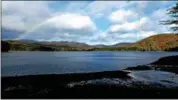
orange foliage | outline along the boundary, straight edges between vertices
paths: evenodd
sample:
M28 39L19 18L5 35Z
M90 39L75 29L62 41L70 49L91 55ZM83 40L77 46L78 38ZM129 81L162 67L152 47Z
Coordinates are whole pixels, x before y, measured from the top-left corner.
M174 34L160 34L158 35L154 35L144 39L133 44L132 46L136 46L144 50L167 50L171 48L177 48L178 46L178 35Z

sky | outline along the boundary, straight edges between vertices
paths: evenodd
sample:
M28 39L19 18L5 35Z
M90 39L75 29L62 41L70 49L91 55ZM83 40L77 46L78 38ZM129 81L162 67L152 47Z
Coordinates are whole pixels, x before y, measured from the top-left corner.
M159 21L169 19L169 15L166 15L166 10L171 7L175 5L176 1L2 1L2 39L25 39L41 41L67 41L80 42L90 44L101 44L110 45L122 42L135 42L152 35L164 33L171 33L169 26L161 25L160 26Z

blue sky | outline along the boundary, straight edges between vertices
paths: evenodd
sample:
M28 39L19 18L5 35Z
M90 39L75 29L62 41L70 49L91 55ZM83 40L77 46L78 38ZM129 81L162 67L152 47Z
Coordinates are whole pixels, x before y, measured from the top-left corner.
M114 44L120 42L134 42L152 35L163 33L171 33L168 26L159 25L158 21L170 18L166 14L166 10L172 6L175 5L176 1L2 1L2 39L29 39L41 41L70 41L81 42L89 44Z

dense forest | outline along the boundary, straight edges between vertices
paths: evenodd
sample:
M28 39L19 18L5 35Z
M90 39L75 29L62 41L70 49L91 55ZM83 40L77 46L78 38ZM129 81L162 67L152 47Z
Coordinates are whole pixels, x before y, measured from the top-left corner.
M2 43L1 51L9 51L7 50L13 51L178 51L178 35L176 34L160 34L158 35L151 36L149 37L144 39L137 42L133 43L129 45L122 46L116 47L111 46L103 47L92 46L85 44L87 45L82 44L82 45L78 43L79 44L73 45L69 45L69 43L67 44L54 42L50 43L45 42L40 42L28 43L16 40L9 40L0 42ZM81 46L78 46L79 45Z

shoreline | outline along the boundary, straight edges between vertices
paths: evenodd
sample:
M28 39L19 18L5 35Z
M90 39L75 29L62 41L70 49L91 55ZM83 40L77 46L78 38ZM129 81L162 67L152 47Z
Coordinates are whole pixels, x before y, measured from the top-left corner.
M51 51L47 51L43 50L45 51L41 50L10 50L8 51L2 51L2 53L15 52L22 52L20 51L25 52L58 52L62 51L73 52L78 52L76 51L81 52L92 52L99 51L106 52L104 51L113 52L120 52L118 51L127 52L178 52L178 51L171 51L161 50L163 51L153 50L148 51L144 50L146 51L140 50L61 50Z
M81 84L70 87L72 86L70 84L83 82L85 81L98 79L107 78L111 79L116 78L120 79L122 81L127 81L131 79L128 75L129 72L121 71L110 71L108 72L100 72L83 74L67 74L59 75L61 74L45 75L35 75L11 77L1 77L2 82L1 85L2 98L17 98L15 99L24 98L41 98L39 99L46 98L178 98L177 91L178 93L178 87L176 88L167 88L159 84L145 84L137 82L133 82L131 87L126 85L128 84L120 84L116 85L112 84Z
M158 60L146 65L141 65L134 67L128 67L125 69L123 70L129 70L136 71L140 70L138 71L145 70L153 70L164 71L171 72L177 74L178 74L178 55L174 55L176 56L171 56L163 57L159 59Z

